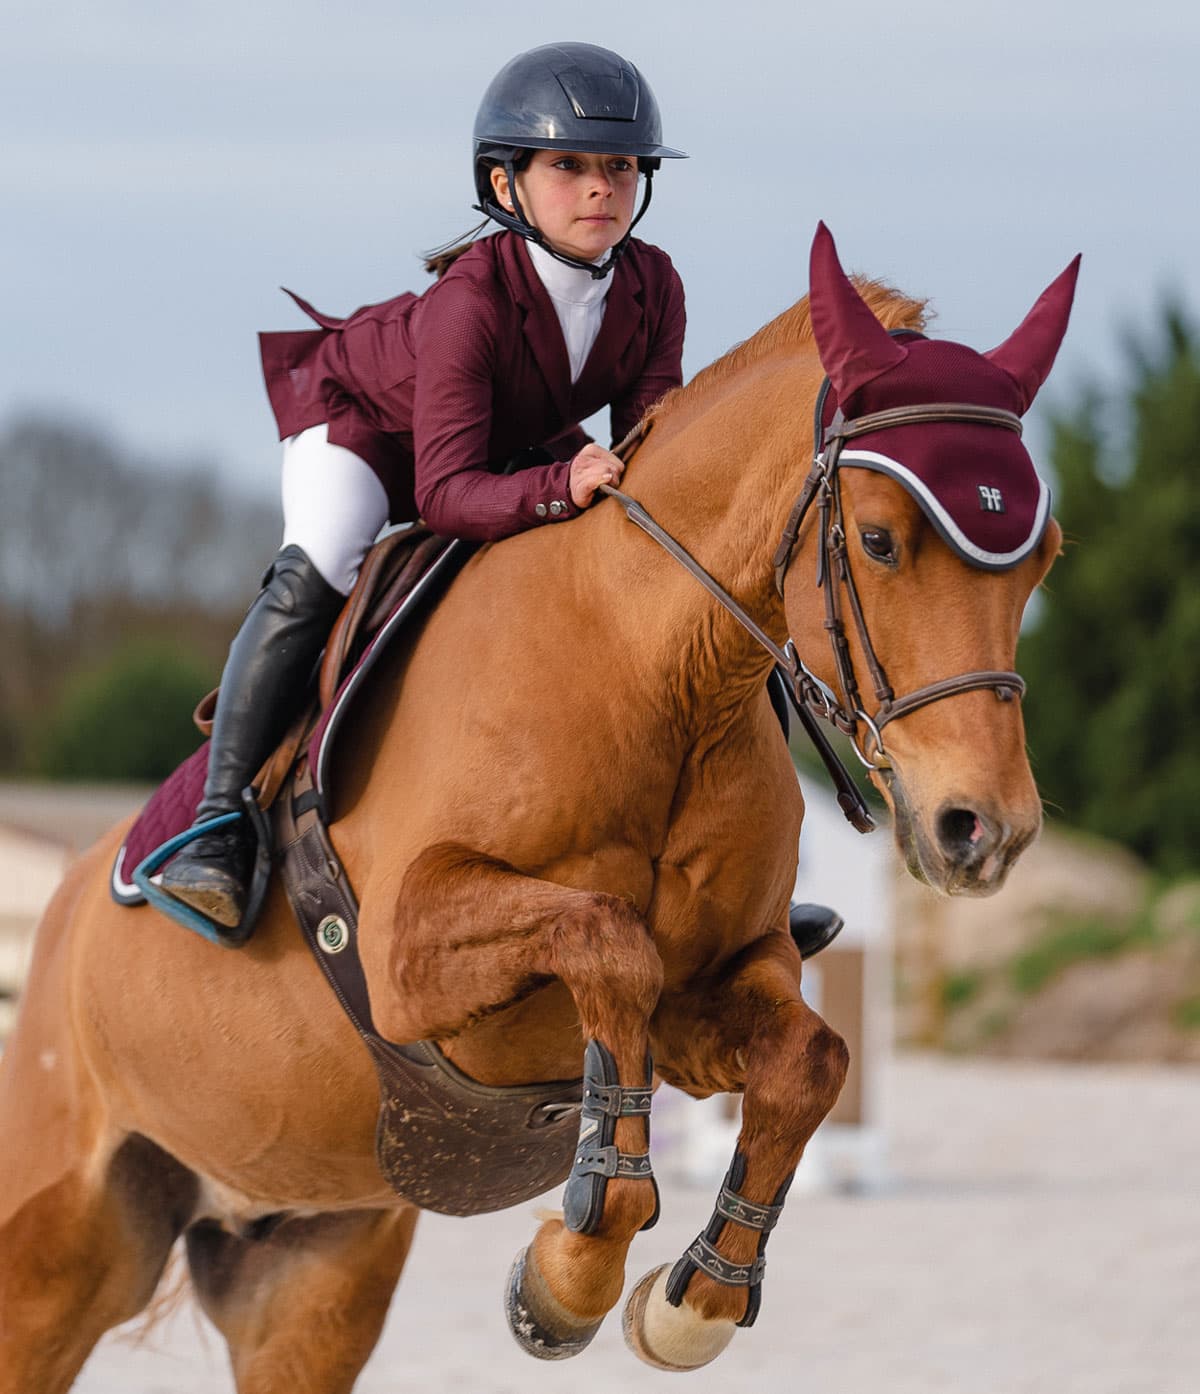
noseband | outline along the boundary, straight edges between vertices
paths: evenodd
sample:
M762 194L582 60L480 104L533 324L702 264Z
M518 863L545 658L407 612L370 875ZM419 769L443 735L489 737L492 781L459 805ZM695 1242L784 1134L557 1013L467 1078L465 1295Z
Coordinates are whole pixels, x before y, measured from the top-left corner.
M829 427L821 433L822 410L828 387L827 381L818 397L814 441L821 441L805 484L789 516L773 560L777 590L782 598L784 581L803 523L815 504L818 516L818 550L817 586L824 591L827 632L831 642L840 696L814 676L799 658L792 641L788 640L788 674L797 697L848 736L859 760L871 771L891 768L880 732L888 723L939 700L968 691L990 689L1005 703L1025 694L1025 681L1014 671L979 670L936 681L897 698L872 643L849 561L840 485L841 454L846 440L890 427L936 422L960 422L996 426L1022 434L1021 418L1006 410L964 403L923 404L893 408L848 420L838 411ZM865 711L846 633L842 597L844 589L878 704L872 716ZM868 747L859 728L864 728L871 743Z

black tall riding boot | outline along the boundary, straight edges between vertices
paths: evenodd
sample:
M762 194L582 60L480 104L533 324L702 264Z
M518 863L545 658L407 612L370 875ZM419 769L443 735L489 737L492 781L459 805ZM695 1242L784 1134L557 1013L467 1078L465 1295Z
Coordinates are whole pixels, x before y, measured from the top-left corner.
M304 702L311 673L345 597L326 582L302 548L291 544L278 554L232 643L221 680L203 798L196 815L196 824L242 808L241 794L282 737ZM162 888L223 926L234 928L240 923L247 896L253 849L253 837L244 818L188 843L163 872Z

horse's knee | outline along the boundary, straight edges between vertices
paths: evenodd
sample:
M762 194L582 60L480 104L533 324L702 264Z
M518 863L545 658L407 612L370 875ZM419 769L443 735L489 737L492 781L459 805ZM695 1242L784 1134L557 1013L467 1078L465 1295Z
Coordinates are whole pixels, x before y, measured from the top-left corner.
M772 1048L754 1050L745 1085L747 1100L756 1118L778 1137L792 1137L800 1146L834 1105L845 1082L850 1054L842 1037L806 1007L790 1019L788 1027L777 1034Z
M824 1115L832 1109L844 1085L850 1062L849 1050L843 1038L822 1020L806 1045L803 1056L809 1088L817 1105Z

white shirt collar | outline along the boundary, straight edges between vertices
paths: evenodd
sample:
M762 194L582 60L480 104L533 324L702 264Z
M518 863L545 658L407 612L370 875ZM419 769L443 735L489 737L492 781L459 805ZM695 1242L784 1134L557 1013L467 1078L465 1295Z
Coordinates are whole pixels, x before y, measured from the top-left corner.
M612 274L597 279L581 268L570 266L557 260L536 243L526 242L530 259L547 292L554 301L574 305L593 306L604 299L611 285ZM597 265L610 254L606 253L597 261Z

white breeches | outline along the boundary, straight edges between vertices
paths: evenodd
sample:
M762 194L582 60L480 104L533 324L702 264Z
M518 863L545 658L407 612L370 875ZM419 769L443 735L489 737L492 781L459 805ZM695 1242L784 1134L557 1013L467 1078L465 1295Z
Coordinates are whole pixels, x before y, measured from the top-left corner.
M388 501L383 485L364 461L348 449L328 442L328 427L322 423L283 441L282 496L284 531L281 546L296 545L302 547L326 581L345 596L350 593L365 554L388 519Z

